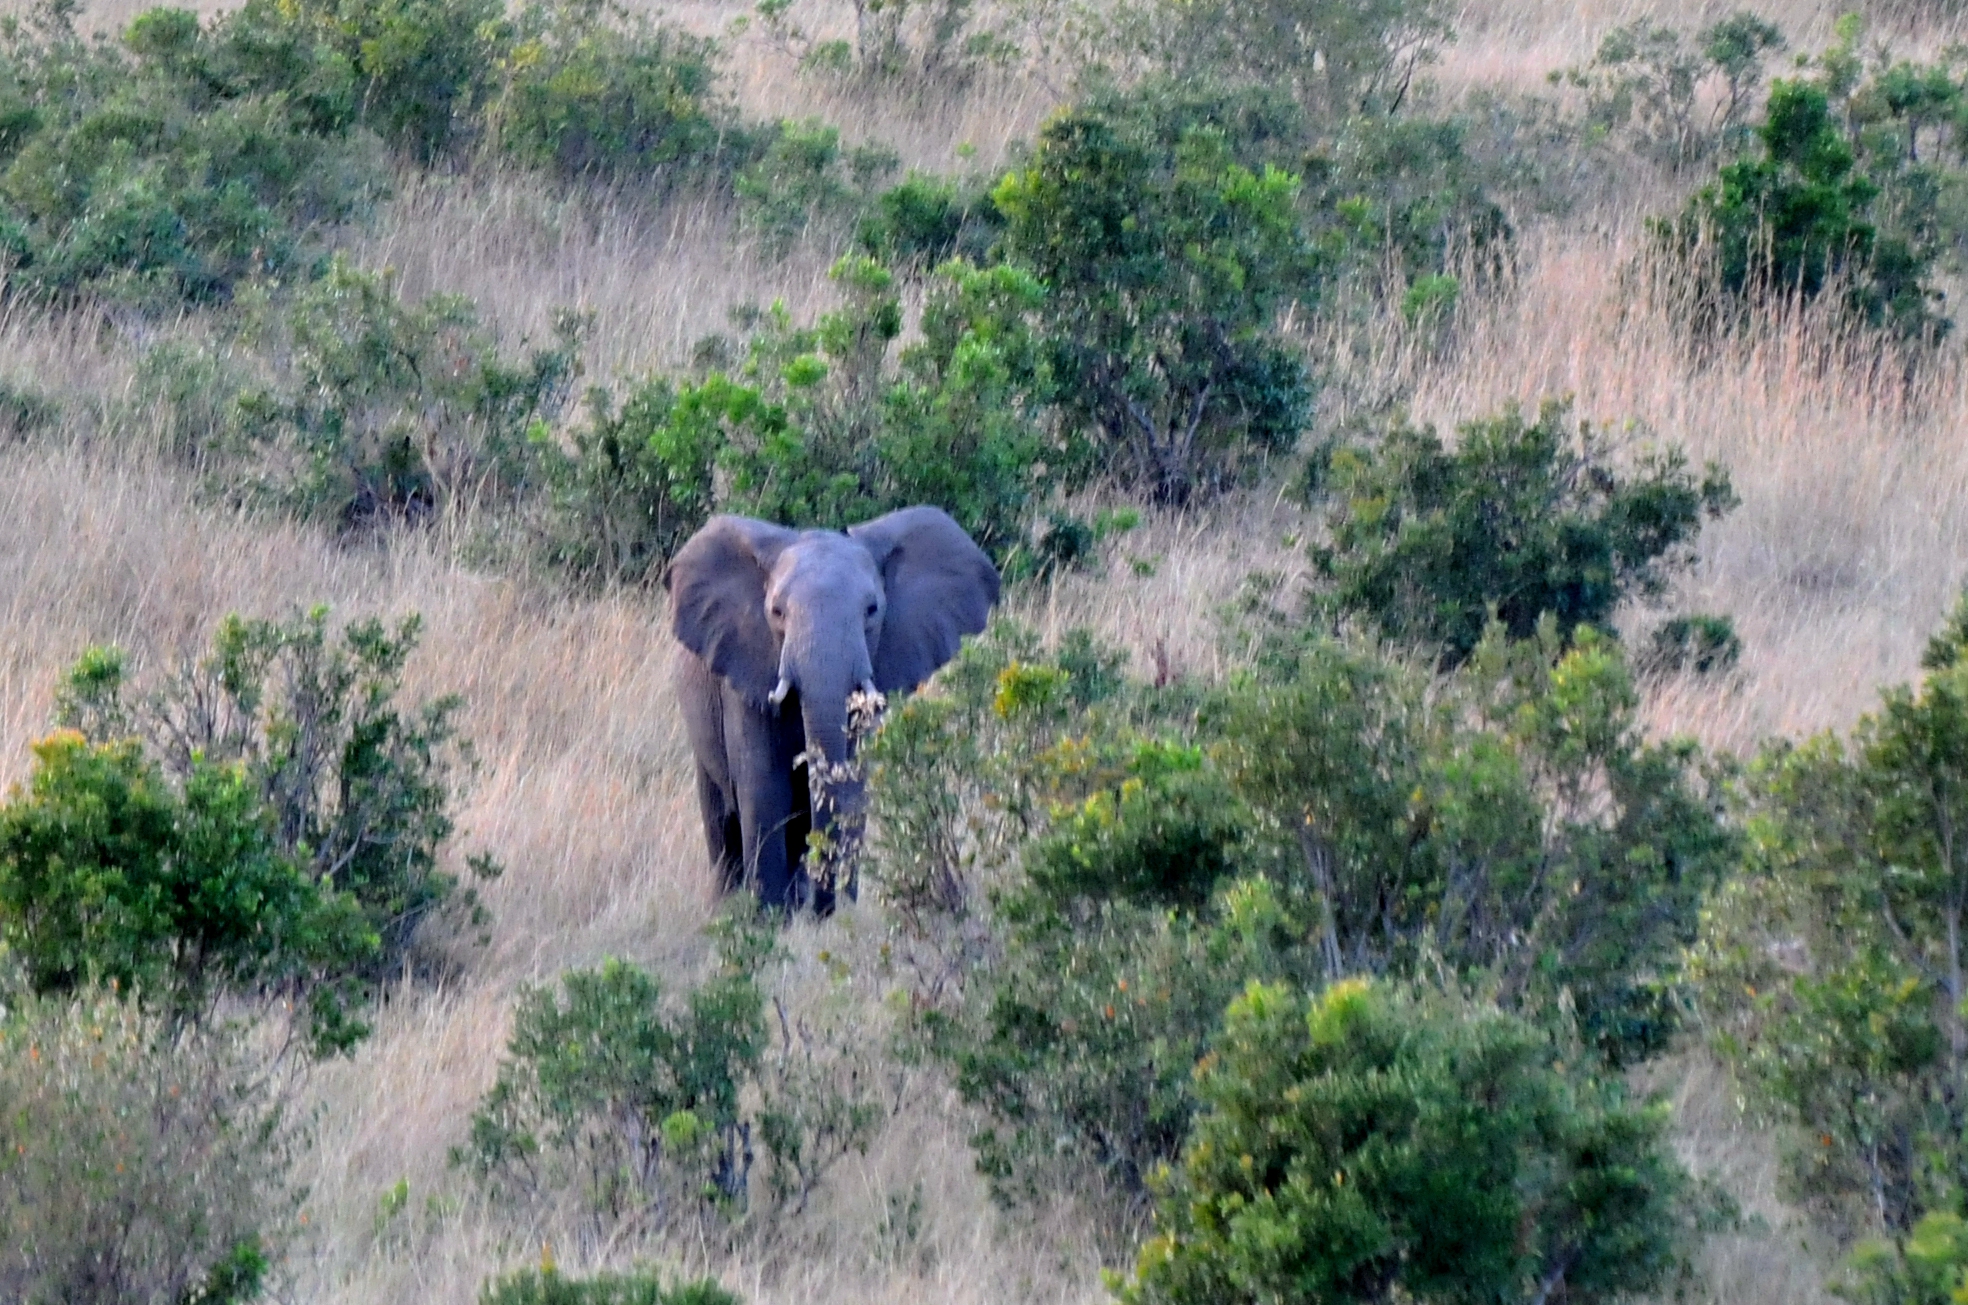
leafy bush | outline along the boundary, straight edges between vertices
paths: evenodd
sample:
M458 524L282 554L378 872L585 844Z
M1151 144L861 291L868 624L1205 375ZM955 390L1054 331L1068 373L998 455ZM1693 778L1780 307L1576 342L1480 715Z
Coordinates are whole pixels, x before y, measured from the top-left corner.
M1139 1198L1154 1167L1175 1157L1197 1105L1190 1069L1208 1050L1225 1006L1251 979L1310 987L1356 974L1453 975L1523 1017L1581 1043L1581 1054L1622 1065L1660 1051L1676 1028L1675 960L1695 935L1698 909L1735 854L1698 755L1688 743L1646 744L1637 723L1638 700L1615 645L1586 629L1566 648L1548 620L1537 642L1513 645L1496 629L1466 669L1444 682L1326 640L1308 640L1282 665L1206 697L1126 682L1112 660L1082 639L1046 655L1029 636L1003 626L963 651L932 688L897 706L869 745L868 882L899 920L894 947L924 1043L986 1117L974 1141L981 1167L1009 1199L1090 1179L1120 1205Z
M176 670L161 687L133 700L120 653L94 649L79 661L59 695L60 719L89 741L62 741L51 751L50 798L77 803L98 808L90 787L122 803L133 830L158 828L157 768L184 791L183 864L170 860L171 842L154 853L127 838L111 841L98 861L123 877L119 891L143 911L124 924L115 916L83 920L90 928L143 929L135 936L146 947L168 936L220 951L178 954L178 968L254 980L311 979L313 1034L322 1049L344 1049L368 1032L344 1007L356 983L399 972L421 922L454 897L475 914L477 903L438 862L454 828L451 811L466 751L455 730L461 700L445 696L410 708L399 700L404 667L420 638L420 621L360 621L331 636L325 608L285 622L228 618L219 625L209 657ZM88 960L63 941L54 952L56 977L102 969L116 951ZM36 816L31 804L22 814L28 834L45 825L57 843L89 832L76 822ZM480 878L498 873L496 864L481 856L470 863ZM166 911L153 899L170 887L182 896ZM154 761L140 758L125 741L141 737ZM124 867L161 880L130 879Z
M264 5L203 26L186 10L151 10L132 24L122 45L76 33L74 5L51 0L0 32L0 243L12 290L61 297L97 291L151 305L224 300L247 278L306 270L324 227L362 211L376 191L380 171L343 120L322 106L338 92L323 86L310 98L302 88L335 76L314 47L290 48L280 80L266 77L269 51L257 41Z
M1740 658L1741 644L1729 617L1697 614L1670 618L1653 631L1648 646L1636 660L1641 669L1653 673L1688 671L1704 674L1732 668Z
M1031 320L1042 291L1017 269L945 264L929 281L918 342L897 350L903 312L891 272L863 255L837 262L832 277L846 289L845 306L802 329L777 307L762 318L737 369L676 385L650 381L612 427L604 413L576 437L574 459L561 460L563 557L619 557L620 575L648 575L711 510L739 512L798 525L839 528L914 502L944 506L983 546L1002 557L1020 541L1029 505L1060 457L1041 420L1050 381Z
M1715 157L1737 154L1753 140L1748 124L1768 56L1785 46L1780 29L1746 11L1740 11L1701 30L1691 42L1683 32L1645 19L1615 29L1604 37L1589 67L1568 70L1564 78L1587 92L1586 122L1593 131L1623 140L1635 153L1678 171Z
M1897 1245L1870 1272L1900 1268L1907 1236L1929 1215L1958 1216L1968 1161L1962 1125L1968 1034L1963 1005L1960 923L1968 882L1957 830L1968 773L1968 664L1960 659L1968 607L1962 607L1930 649L1929 670L1919 687L1892 687L1844 740L1829 733L1799 744L1771 743L1747 773L1743 794L1747 849L1742 873L1724 887L1707 914L1691 967L1716 1044L1761 1109L1789 1127L1788 1177L1794 1192L1842 1233L1881 1235Z
M466 144L472 138L476 113L487 100L500 54L510 46L511 33L497 0L255 0L269 36L284 43L321 42L352 75L360 96L352 102L358 120L422 163L430 163Z
M33 992L66 994L107 983L138 994L182 1017L197 1020L223 991L307 988L321 975L343 975L373 964L381 944L353 899L311 878L296 858L280 849L271 818L241 767L196 760L180 796L134 740L94 745L69 730L35 744L36 765L28 787L0 807L0 931Z
M86 990L58 998L12 998L0 1023L0 1220L9 1231L0 1248L0 1294L15 1301L192 1301L236 1305L259 1298L270 1267L272 1237L291 1210L285 1181L292 1136L258 1090L259 1076L233 1030L176 1031L106 991Z
M520 162L577 177L593 175L645 184L698 169L730 147L727 137L737 131L730 112L715 96L717 50L713 42L626 12L601 0L557 0L526 5L514 18L513 42L500 63L500 85L485 113L498 151Z
M851 75L869 81L911 80L961 86L986 66L1008 61L1019 49L1007 36L1003 26L984 26L975 0L857 0L855 7L855 41L816 39L795 19L793 0L760 0L754 9L771 42L798 60L804 71Z
M1124 53L1144 53L1158 69L1179 80L1276 87L1288 91L1315 121L1336 122L1362 114L1386 114L1402 107L1417 71L1450 35L1446 12L1432 0L1373 0L1365 4L1334 0L1209 0L1205 4L1147 0L1122 7L1107 40Z
M741 1305L739 1297L721 1287L715 1280L707 1278L666 1288L656 1275L638 1272L626 1274L600 1274L586 1278L569 1278L548 1267L539 1271L523 1270L487 1284L480 1297L480 1305Z
M1922 91L1930 80L1904 65L1883 71L1873 83L1856 86L1860 65L1852 51L1859 29L1848 22L1842 29L1846 40L1823 59L1823 77L1773 81L1763 123L1756 128L1759 155L1723 166L1716 181L1698 192L1676 218L1655 223L1656 240L1677 256L1710 259L1721 300L1705 306L1707 315L1723 320L1768 297L1792 295L1808 300L1836 287L1853 319L1915 337L1948 329L1930 280L1938 250L1934 199L1945 174L1918 161L1917 144L1922 119L1937 108ZM1872 118L1871 130L1841 131L1841 120Z
M1310 254L1294 215L1299 179L1273 166L1254 171L1237 161L1224 131L1185 123L1170 134L1149 106L1140 114L1083 107L1059 114L1043 128L1029 164L1005 176L993 196L1006 219L1004 246L1008 258L1031 269L1048 288L1041 314L1063 413L1094 440L1111 472L1158 502L1177 504L1232 477L1243 462L1291 449L1307 416L1311 389L1302 360L1275 335L1274 319L1305 280Z
M539 446L551 500L545 548L550 561L576 576L611 583L651 579L712 513L715 493L713 473L723 441L723 423L735 397L727 384L688 385L680 396L669 381L658 378L636 386L617 411L607 390L595 389L588 396L588 421L570 434L569 447L543 441Z
M771 254L783 254L813 226L847 225L867 204L875 189L899 164L893 153L879 146L842 147L838 129L816 119L781 121L758 129L751 161L733 179L743 223Z
M1511 638L1528 638L1548 613L1565 636L1582 624L1609 630L1613 613L1625 598L1660 594L1671 574L1692 561L1692 543L1705 519L1718 517L1736 503L1725 472L1711 464L1698 482L1674 449L1651 453L1625 476L1613 467L1605 439L1584 422L1572 431L1568 404L1546 402L1532 422L1513 407L1495 417L1463 424L1453 452L1429 429L1398 423L1373 446L1339 446L1321 452L1316 481L1329 489L1329 542L1313 549L1315 564L1333 582L1332 604L1370 620L1389 638L1437 653L1443 666L1456 666L1470 655L1491 619L1500 620Z
M1688 1181L1665 1142L1665 1112L1625 1103L1616 1083L1565 1070L1563 1050L1544 1033L1506 1014L1363 980L1348 980L1309 1000L1285 988L1254 984L1229 1009L1222 1038L1197 1073L1204 1110L1156 1206L1158 1234L1146 1244L1123 1302L1256 1302L1294 1298L1338 1301L1524 1299L1610 1300L1663 1285L1676 1263L1682 1217L1675 1206Z
M1459 678L1431 691L1422 678L1332 645L1312 643L1286 673L1235 692L1222 707L1223 758L1239 791L1296 853L1311 897L1325 976L1412 971L1433 956L1527 1015L1570 1024L1589 1047L1615 1064L1659 1052L1676 1026L1671 980L1679 950L1693 940L1701 902L1732 862L1735 848L1696 749L1686 741L1648 744L1638 724L1639 699L1616 645L1584 628L1565 646L1548 618L1534 643L1512 644L1495 626Z
M534 459L530 439L560 403L575 368L581 320L562 314L554 345L509 360L479 324L475 306L464 298L436 295L414 304L399 298L392 274L363 272L337 257L322 276L285 301L258 304L248 338L260 375L220 406L221 427L215 432L190 409L214 406L202 387L169 385L170 367L158 369L165 395L183 416L182 428L216 442L215 457L244 463L233 474L237 494L263 496L300 514L348 529L430 520L458 501L508 501L528 485ZM223 384L224 366L197 367ZM173 360L179 375L189 366L180 353Z
M593 1210L613 1218L644 1211L660 1223L703 1214L742 1215L750 1198L755 1132L769 1159L768 1186L783 1208L798 1211L832 1163L850 1150L863 1149L877 1120L874 1102L833 1082L810 1048L790 1046L783 1011L781 1044L773 1048L756 973L775 950L774 938L764 928L727 921L720 925L718 972L676 1002L666 1002L659 982L644 970L616 960L561 976L566 1001L551 987L527 989L521 997L507 1059L472 1119L470 1144L452 1155L496 1188L532 1194L576 1182Z

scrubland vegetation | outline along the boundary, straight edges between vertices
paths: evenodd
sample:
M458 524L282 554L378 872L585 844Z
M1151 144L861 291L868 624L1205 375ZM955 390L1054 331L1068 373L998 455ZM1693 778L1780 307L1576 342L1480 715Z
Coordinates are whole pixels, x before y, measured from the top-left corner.
M43 0L0 18L0 597L0 1295L116 1302L1498 1301L1939 1302L1968 1298L1967 850L1968 784L1968 375L1957 325L1968 230L1968 18L1941 0L1867 7L1397 0L778 0L658 9L588 0L263 0L190 9ZM837 527L915 501L943 505L1000 563L1007 599L988 633L867 733L860 900L828 919L771 920L712 891L669 674L662 568L712 511Z

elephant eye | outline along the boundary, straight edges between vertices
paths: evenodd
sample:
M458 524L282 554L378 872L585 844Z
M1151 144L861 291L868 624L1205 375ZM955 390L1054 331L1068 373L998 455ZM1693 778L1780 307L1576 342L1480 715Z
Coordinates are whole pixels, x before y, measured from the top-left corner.
M871 618L878 614L878 604L872 601L867 605L866 615Z

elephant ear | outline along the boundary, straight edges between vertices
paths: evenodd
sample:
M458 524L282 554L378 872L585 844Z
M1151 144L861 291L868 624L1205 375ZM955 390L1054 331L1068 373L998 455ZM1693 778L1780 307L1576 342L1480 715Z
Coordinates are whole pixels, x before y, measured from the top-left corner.
M705 661L712 671L739 689L750 704L764 708L779 674L779 647L764 610L768 577L781 551L797 539L797 532L755 519L721 515L711 519L675 556L662 581L671 598L671 621L674 634L683 645Z
M872 658L875 683L883 692L906 692L915 688L957 653L963 635L981 633L1000 594L1000 576L989 558L945 512L933 507L916 505L849 529L849 535L867 547L882 575L887 605L880 643Z

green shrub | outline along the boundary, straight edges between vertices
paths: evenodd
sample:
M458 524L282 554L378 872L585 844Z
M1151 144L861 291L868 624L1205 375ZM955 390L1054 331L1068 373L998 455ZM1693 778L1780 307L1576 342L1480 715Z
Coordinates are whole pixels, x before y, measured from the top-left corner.
M512 159L574 177L594 176L643 184L687 174L732 148L726 137L737 129L730 112L716 97L715 44L597 0L556 0L522 7L514 21L514 38L501 63L499 89L485 112L498 150Z
M545 548L550 561L578 577L607 583L638 582L653 578L713 512L714 470L723 441L723 423L733 401L729 384L688 385L680 396L667 380L653 379L634 388L618 411L605 389L589 392L587 422L572 432L568 447L547 443L540 446L552 505Z
M553 345L510 360L480 326L474 304L461 297L434 295L414 304L399 298L392 274L361 271L337 257L319 280L300 289L289 301L261 305L253 341L267 379L237 395L235 409L248 495L259 494L301 514L348 529L433 520L459 501L508 502L529 484L535 454L529 439L557 408L575 368L581 320L563 313Z
M11 290L61 298L100 292L152 306L225 300L250 277L306 272L326 227L362 211L376 193L380 174L373 158L315 101L260 76L250 31L256 19L245 14L203 26L183 10L153 10L133 23L122 45L76 33L73 7L48 2L0 31L0 161L0 240ZM332 76L311 47L297 52L285 77Z
M851 1065L842 1075L839 1050L799 1045L781 1007L777 1041L768 1030L765 993L756 976L776 950L769 927L726 921L716 927L720 960L714 975L676 1001L667 1001L658 980L633 965L610 959L598 969L567 972L558 987L527 988L520 999L508 1057L472 1119L470 1144L452 1154L495 1189L529 1196L576 1184L592 1210L611 1219L639 1213L662 1223L702 1215L743 1216L751 1200L755 1137L768 1161L766 1185L780 1210L797 1214L831 1165L848 1151L865 1149L880 1112Z
M664 1288L661 1278L648 1273L600 1274L585 1278L569 1278L549 1268L540 1270L523 1270L487 1283L480 1296L480 1305L741 1305L740 1298L708 1278Z
M1752 139L1748 121L1761 85L1766 58L1784 47L1784 38L1777 27L1744 10L1701 30L1691 42L1681 31L1644 19L1615 29L1604 37L1588 68L1567 70L1564 78L1587 93L1585 116L1589 131L1619 139L1638 155L1678 171L1718 156L1729 157L1747 147Z
M877 194L857 229L856 241L863 252L890 267L928 270L956 257L972 264L985 264L1002 225L1001 216L990 200L989 187L912 172L901 182Z
M411 706L400 701L403 670L421 635L420 620L410 616L392 628L372 618L330 634L325 608L285 622L227 617L215 634L210 656L174 670L162 685L139 698L130 694L123 659L113 650L91 650L71 672L58 698L61 724L80 730L92 747L63 743L61 755L86 766L81 778L130 789L131 820L156 818L143 806L155 796L153 763L116 744L141 737L154 763L185 793L192 844L180 878L209 864L214 879L149 927L155 933L177 919L181 938L222 940L232 951L180 954L179 967L230 967L243 978L286 978L297 966L311 982L311 1015L318 1046L340 1050L367 1034L345 1007L356 985L398 972L422 922L450 900L477 914L476 899L439 862L453 829L452 807L468 753L456 732L460 699L444 697ZM470 863L480 878L498 873L496 864L481 856ZM88 971L77 957L57 973ZM301 888L289 882L294 865L304 877ZM78 831L56 822L64 838Z
M1308 414L1310 385L1303 362L1275 333L1275 317L1305 283L1311 256L1294 214L1299 178L1271 166L1254 171L1236 159L1231 138L1215 127L1183 124L1172 140L1150 105L1140 113L1084 107L1065 111L1044 126L1029 163L1006 176L993 195L1006 220L1004 251L1046 284L1042 318L1062 413L1093 440L1110 472L1155 501L1178 504L1233 477L1243 463L1291 449Z
M1463 424L1453 451L1430 429L1398 423L1373 446L1339 446L1318 454L1318 480L1331 492L1327 512L1331 540L1313 550L1315 565L1334 584L1330 600L1340 611L1361 615L1391 639L1436 653L1445 667L1466 660L1493 618L1514 638L1528 638L1548 613L1565 635L1582 624L1607 629L1622 600L1662 593L1669 576L1692 561L1692 544L1705 519L1717 518L1736 503L1725 472L1711 464L1698 481L1674 449L1650 453L1628 474L1615 469L1605 439L1584 422L1573 431L1568 404L1547 402L1530 422L1513 406L1495 417Z
M1692 941L1703 896L1725 872L1735 852L1698 754L1688 742L1646 743L1638 724L1639 700L1616 645L1586 629L1565 647L1548 620L1534 644L1511 644L1496 626L1460 677L1431 691L1422 678L1341 648L1314 643L1287 673L1233 692L1222 707L1223 757L1239 791L1290 844L1313 905L1325 974L1408 972L1432 955L1528 1016L1574 1024L1579 1037L1612 1063L1625 1063L1660 1051L1676 1026L1671 980L1679 950Z
M894 172L899 162L893 153L880 146L842 147L838 129L817 119L775 122L759 129L753 148L754 157L733 179L743 225L770 254L783 255L812 229L849 225L868 204L878 185Z
M36 389L0 380L0 433L25 436L37 433L59 421L62 411L61 404Z
M190 1301L240 1305L260 1297L277 1239L295 1204L285 1182L294 1138L261 1092L263 1070L244 1053L242 1036L232 1030L176 1031L107 991L86 990L59 998L11 997L0 1023L0 1221L9 1231L0 1245L0 1294L13 1301Z
M1665 1140L1665 1110L1627 1104L1616 1083L1565 1069L1563 1049L1546 1034L1499 1011L1351 979L1309 999L1284 988L1254 984L1229 1008L1222 1037L1196 1075L1204 1109L1156 1206L1157 1235L1145 1245L1123 1302L1381 1301L1392 1295L1423 1302L1517 1299L1611 1300L1657 1288L1671 1277L1684 1222L1676 1202L1688 1183Z
M1733 668L1741 656L1741 642L1730 619L1725 616L1696 614L1670 618L1653 631L1647 648L1636 660L1641 669L1654 674L1689 671L1703 675Z
M1723 166L1716 181L1700 190L1677 217L1654 224L1659 244L1680 258L1708 258L1722 299L1703 307L1708 317L1725 321L1771 296L1813 299L1830 287L1842 293L1844 308L1856 321L1915 336L1947 330L1930 278L1938 249L1931 223L1931 193L1941 181L1933 169L1918 169L1913 151L1919 122L1911 107L1897 122L1905 132L1850 140L1833 105L1835 92L1858 98L1841 80L1836 63L1828 80L1774 80L1763 120L1757 128L1758 155Z
M272 819L241 766L196 760L180 795L134 740L95 745L67 730L34 745L36 763L29 785L0 806L0 933L33 992L64 994L112 983L184 1018L199 1019L223 992L308 991L374 964L381 944L353 898L311 878L297 858L279 846ZM337 1037L337 1029L323 1023L312 1031L317 1039Z
M1107 39L1123 55L1140 52L1177 80L1275 87L1290 93L1314 120L1337 122L1358 115L1392 113L1405 103L1415 75L1450 35L1446 12L1433 0L1372 0L1365 4L1334 0L1209 0L1205 3L1179 3L1174 0L1145 0L1122 7Z
M1048 473L1071 472L1043 422L1051 382L1032 320L1042 292L1029 276L1013 268L946 264L929 280L918 342L898 350L903 311L892 273L864 255L838 261L831 275L846 290L844 307L801 329L778 307L762 317L733 376L718 373L678 388L650 450L680 484L702 485L701 459L707 450L719 473L716 508L788 523L837 528L913 503L933 502L949 511L984 548L1002 557L1020 541L1030 506Z
M1787 1175L1792 1192L1846 1237L1870 1234L1900 1244L1929 1215L1958 1216L1968 1167L1961 1113L1968 1094L1968 1029L1962 998L1961 913L1968 900L1966 854L1955 835L1968 787L1968 664L1958 659L1968 606L1963 606L1931 647L1928 672L1918 687L1891 687L1845 739L1829 733L1798 744L1771 743L1748 771L1742 793L1747 846L1742 872L1717 894L1690 965L1715 1043L1761 1110L1788 1127ZM1900 1263L1903 1245L1893 1251L1882 1271Z
M268 7L268 27L290 26L287 41L320 41L353 73L358 92L357 120L420 162L431 163L471 142L478 113L488 98L500 57L510 46L512 35L500 0L259 0Z
M987 27L974 0L898 0L856 7L856 40L817 40L795 20L793 0L759 0L754 11L774 44L798 60L803 71L850 75L869 82L904 80L960 87L987 66L1007 62L1019 53L1018 46L1005 35L1009 23Z

